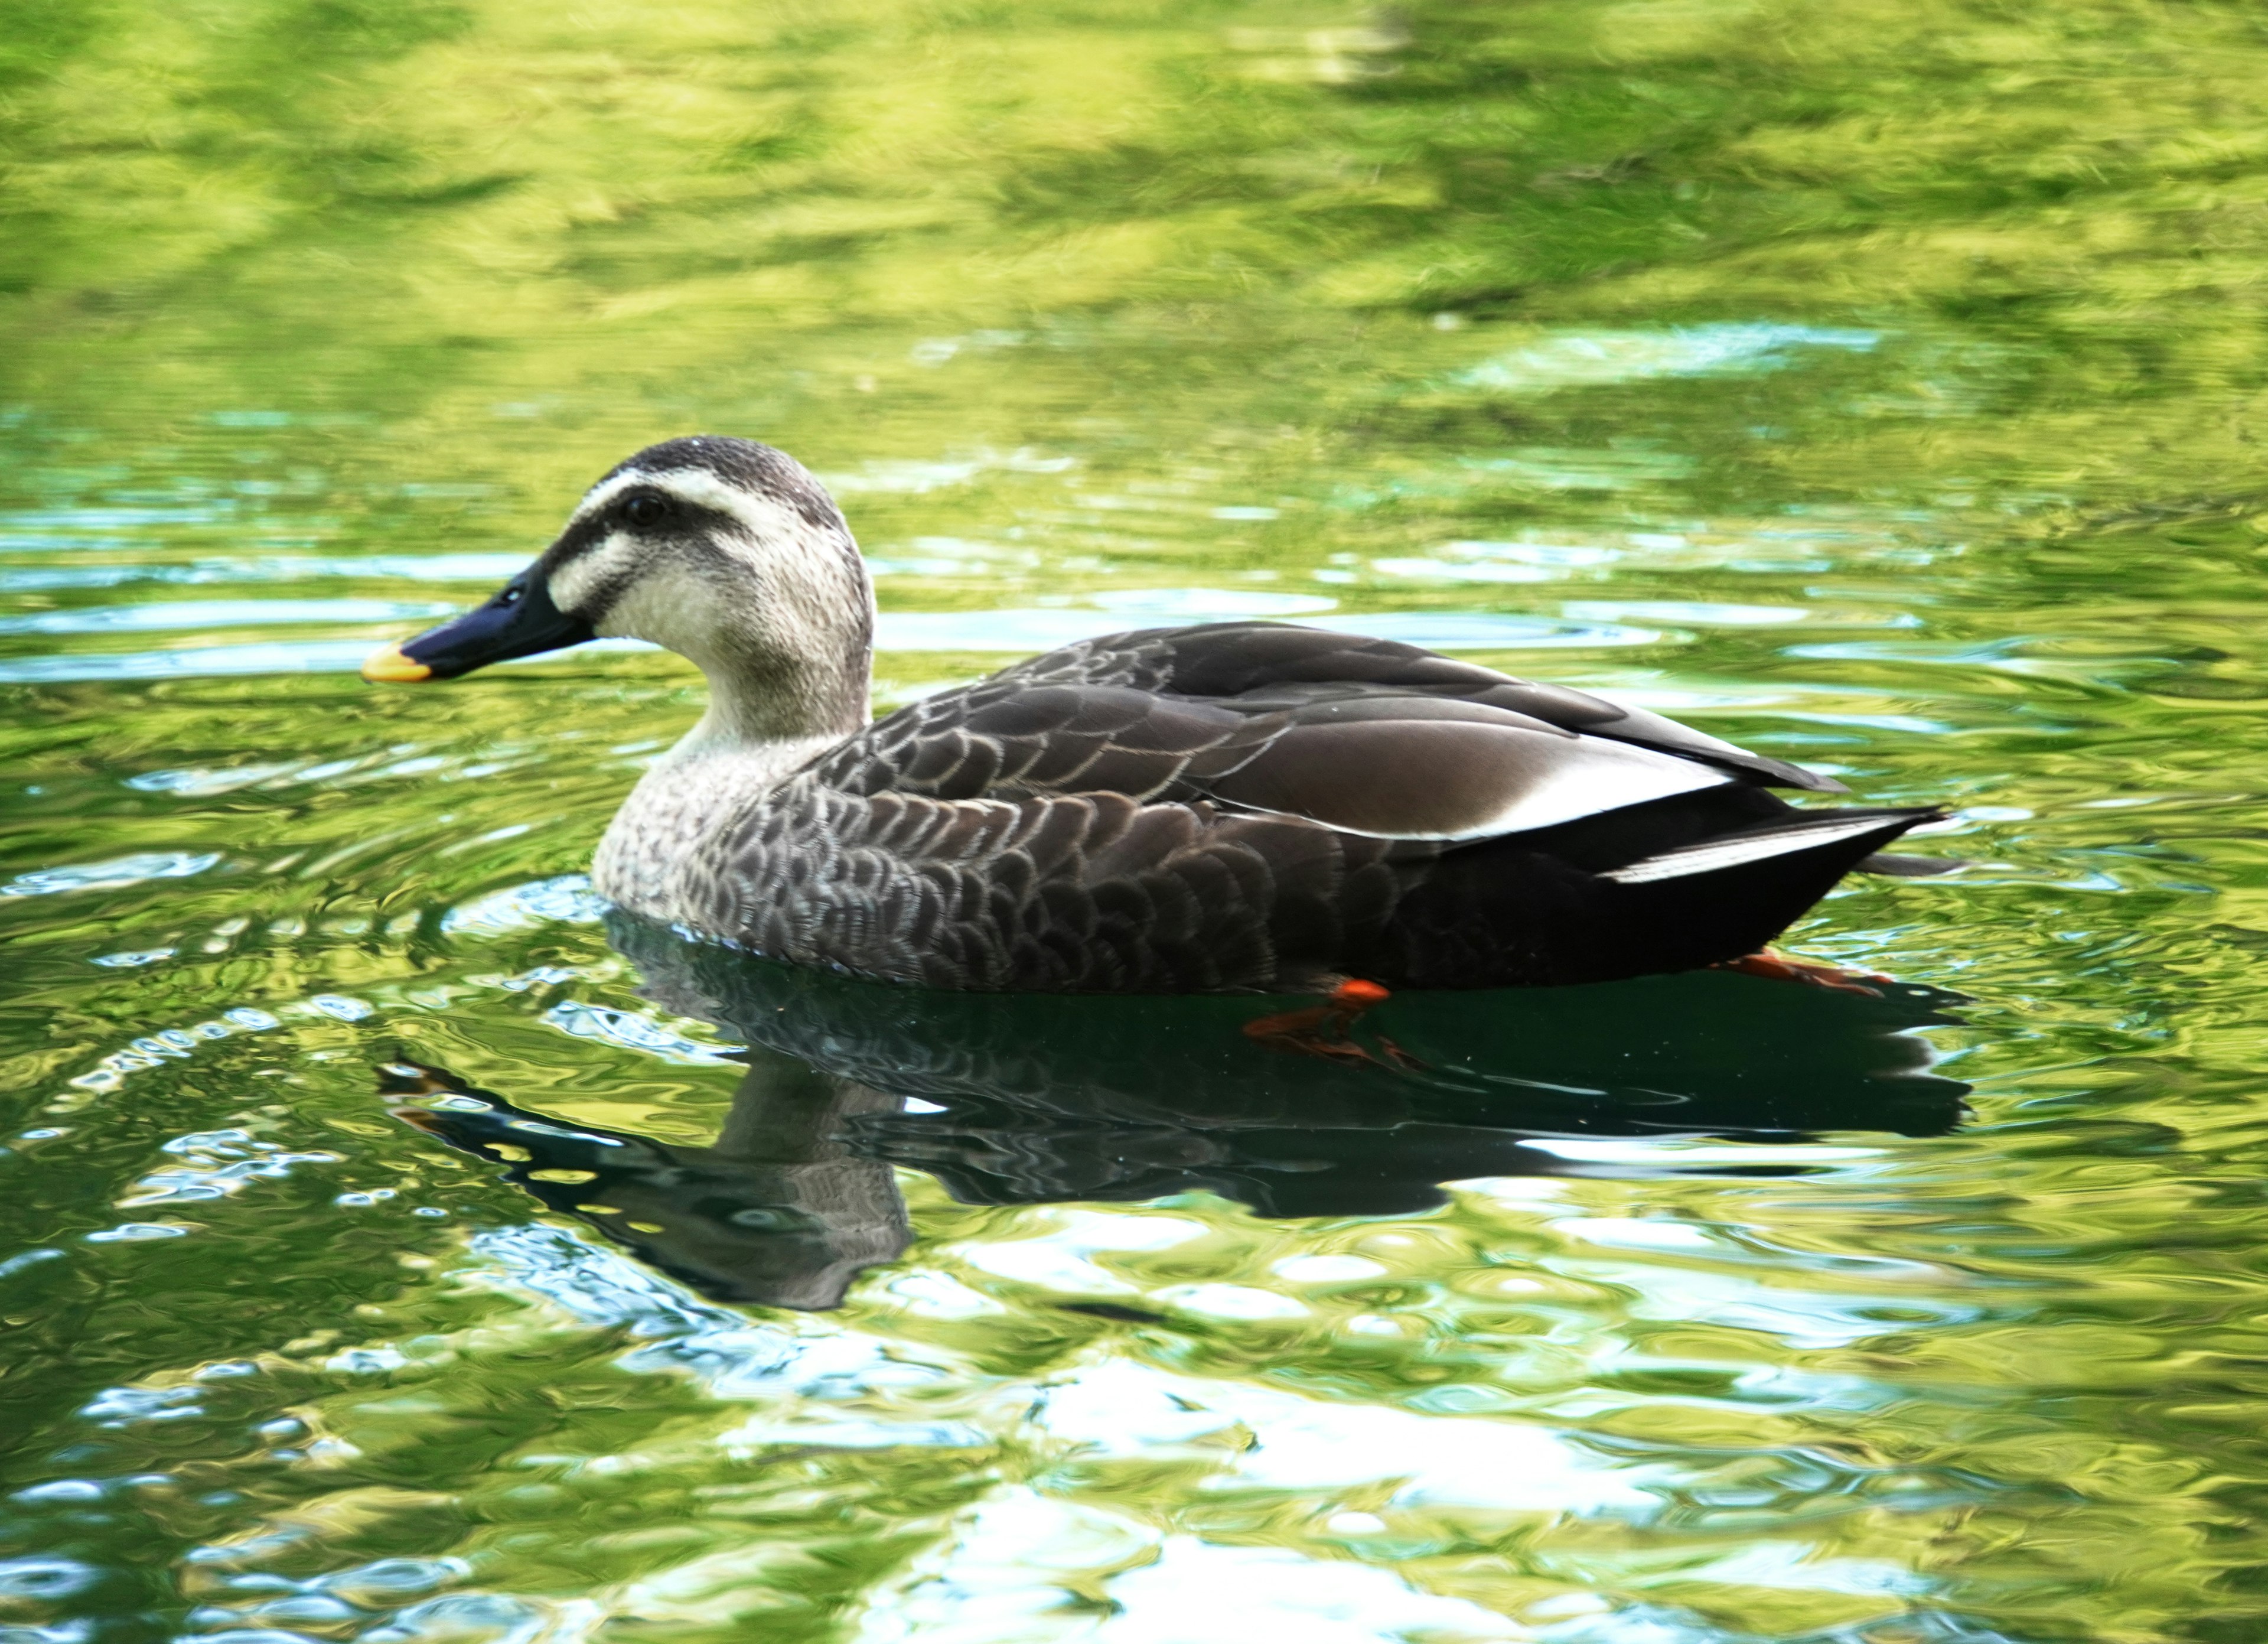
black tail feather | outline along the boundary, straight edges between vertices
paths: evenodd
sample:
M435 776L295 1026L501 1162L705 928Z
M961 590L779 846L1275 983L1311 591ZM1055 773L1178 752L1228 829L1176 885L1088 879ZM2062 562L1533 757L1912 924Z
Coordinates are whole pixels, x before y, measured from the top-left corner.
M1760 951L1826 895L1845 875L1911 829L1942 817L1936 809L1874 812L1873 827L1855 831L1823 826L1832 818L1862 822L1870 819L1866 812L1795 812L1789 822L1670 854L1706 861L1710 851L1745 844L1758 848L1785 838L1788 850L1751 855L1725 866L1626 882L1604 878L1599 911L1613 929L1630 933L1616 955L1619 975L1697 968Z
M1594 866L1534 849L1535 836L1508 837L1446 859L1433 878L1397 909L1394 947L1380 967L1360 972L1395 985L1426 987L1591 983L1698 969L1760 951L1828 893L1843 876L1914 827L1942 817L1938 810L1800 810L1772 802L1775 813L1730 829L1689 832L1647 854L1631 853L1611 866Z

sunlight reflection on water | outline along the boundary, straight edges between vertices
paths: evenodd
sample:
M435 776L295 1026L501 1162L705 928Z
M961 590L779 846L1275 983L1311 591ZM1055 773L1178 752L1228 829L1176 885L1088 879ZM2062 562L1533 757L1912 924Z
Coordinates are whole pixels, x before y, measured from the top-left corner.
M1605 4L1408 5L1366 21L1272 10L765 8L172 10L126 0L98 28L19 7L0 143L0 314L14 368L0 414L0 887L10 989L0 1033L0 1644L537 1644L1543 1640L1548 1644L2179 1644L2258 1631L2262 902L2259 381L2263 45L2239 11ZM770 970L609 923L584 873L620 794L699 711L692 669L624 643L419 692L362 687L362 658L519 571L600 473L648 439L703 427L775 439L828 477L880 578L879 699L903 704L1042 648L1131 626L1262 616L1411 641L1626 699L1951 819L1914 845L1976 862L1947 880L1852 880L1791 937L1799 952L1898 977L1874 1000L1716 975L1555 994L1396 997L1364 1025L1370 1065L1277 1056L1241 1032L1261 1001L946 999Z

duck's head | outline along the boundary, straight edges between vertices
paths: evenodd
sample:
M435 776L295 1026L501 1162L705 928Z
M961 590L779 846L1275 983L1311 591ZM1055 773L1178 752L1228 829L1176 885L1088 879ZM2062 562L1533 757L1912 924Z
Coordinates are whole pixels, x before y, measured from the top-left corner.
M710 677L715 707L740 734L777 736L850 730L864 724L873 623L872 588L851 534L825 489L793 459L763 444L706 434L668 440L637 453L592 486L554 543L478 608L370 656L361 672L369 681L409 682L453 678L494 662L525 657L604 637L644 639L688 657Z

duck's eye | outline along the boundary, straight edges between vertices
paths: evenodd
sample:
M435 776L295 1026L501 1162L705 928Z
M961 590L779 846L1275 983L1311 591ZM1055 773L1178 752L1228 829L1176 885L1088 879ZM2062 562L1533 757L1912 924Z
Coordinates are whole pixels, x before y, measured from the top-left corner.
M633 527L648 527L659 524L668 517L672 511L669 505L662 498L650 494L630 496L622 505L622 513L625 520Z
M507 586L500 592L497 598L499 604L506 607L517 604L523 596L524 590L518 586Z

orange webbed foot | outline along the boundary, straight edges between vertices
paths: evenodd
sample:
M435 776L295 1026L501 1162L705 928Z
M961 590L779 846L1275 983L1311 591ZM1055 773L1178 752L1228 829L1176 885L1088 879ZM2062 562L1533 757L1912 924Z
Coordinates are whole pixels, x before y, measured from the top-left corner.
M1366 1010L1390 997L1389 991L1378 984L1351 978L1339 984L1321 1005L1258 1018L1244 1025L1242 1032L1256 1043L1281 1052L1412 1070L1424 1065L1389 1040L1379 1037L1382 1056L1353 1041L1348 1035L1352 1025Z
M1868 984L1889 983L1893 978L1875 972L1853 972L1826 964L1793 959L1767 948L1751 955L1717 962L1712 968L1778 980L1794 981L1834 991L1876 998L1882 997L1880 988Z

